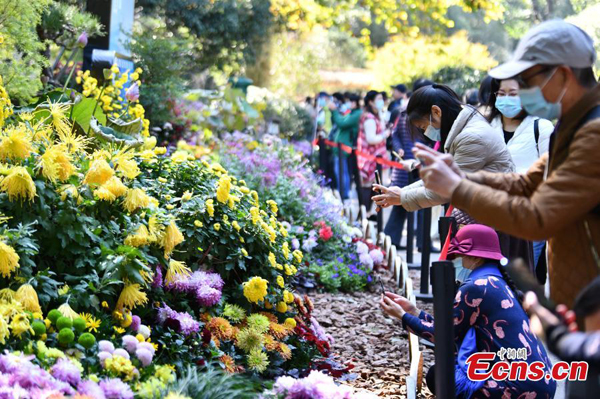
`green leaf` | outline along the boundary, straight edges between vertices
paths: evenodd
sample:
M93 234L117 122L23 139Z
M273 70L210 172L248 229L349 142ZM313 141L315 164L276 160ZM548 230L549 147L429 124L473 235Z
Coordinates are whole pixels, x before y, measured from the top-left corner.
M90 122L92 115L102 124L106 124L107 119L98 101L92 98L85 98L73 107L72 120L80 126L84 132L87 132L89 129Z

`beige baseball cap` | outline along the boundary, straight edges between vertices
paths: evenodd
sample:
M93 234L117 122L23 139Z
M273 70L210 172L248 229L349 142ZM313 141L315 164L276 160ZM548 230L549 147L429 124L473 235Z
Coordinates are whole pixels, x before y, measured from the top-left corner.
M565 65L575 68L585 68L592 67L596 60L596 53L593 40L586 32L574 25L559 19L544 22L533 28L520 40L511 60L493 69L488 73L492 77L498 79L508 79L516 76L536 65Z

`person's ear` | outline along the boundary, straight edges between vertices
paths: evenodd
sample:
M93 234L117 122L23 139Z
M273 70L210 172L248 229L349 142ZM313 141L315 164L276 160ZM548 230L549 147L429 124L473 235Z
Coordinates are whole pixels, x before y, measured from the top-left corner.
M431 113L433 117L432 119L433 119L441 124L442 115L442 111L440 107L436 105L433 105L431 109Z

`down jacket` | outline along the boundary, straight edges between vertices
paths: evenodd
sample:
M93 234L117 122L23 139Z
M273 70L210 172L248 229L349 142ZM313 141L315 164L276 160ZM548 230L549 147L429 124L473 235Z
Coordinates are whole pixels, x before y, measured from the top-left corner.
M515 171L515 167L501 133L491 127L485 118L473 108L465 107L458 115L450 130L444 146L444 152L452 155L458 167L466 173L483 170L491 172L499 172L506 173ZM401 194L401 204L408 212L443 204L449 202L449 198L444 198L425 188L422 181L418 181L402 189Z

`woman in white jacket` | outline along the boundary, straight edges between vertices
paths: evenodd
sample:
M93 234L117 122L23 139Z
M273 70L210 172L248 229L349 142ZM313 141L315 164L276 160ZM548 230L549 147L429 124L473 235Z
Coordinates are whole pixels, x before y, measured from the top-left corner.
M415 133L419 132L434 141L440 142L440 150L452 155L457 165L463 172L470 173L482 170L493 172L508 173L516 170L501 132L492 128L488 122L475 108L463 105L454 91L447 86L434 84L417 90L411 97L407 108L408 124ZM374 185L374 189L381 194L373 197L378 207L385 207L399 205L410 211L431 207L449 202L449 198L443 198L424 187L422 180L403 188ZM510 259L522 257L531 265L533 260L531 243L499 233L503 254ZM459 224L470 224L476 222L463 212L455 209L454 214ZM405 164L410 169L414 168L417 161L412 161L412 165Z
M514 79L498 80L492 79L492 91L488 104L489 113L486 117L494 129L503 135L509 151L514 162L518 173L525 174L534 162L542 155L548 152L550 137L554 129L551 121L528 115L521 105L519 94L519 83ZM533 263L536 267L544 247L545 241L533 242ZM537 271L540 281L545 281L545 269L541 268Z
M550 137L554 129L553 125L550 121L529 115L522 109L519 94L519 84L514 78L500 81L493 79L492 84L492 90L488 106L489 113L486 117L490 123L504 138L518 173L524 174L539 157L548 151Z

